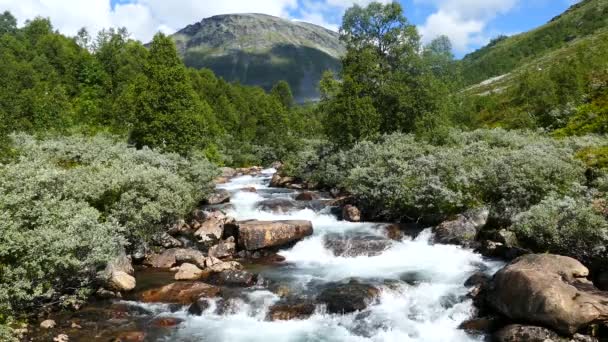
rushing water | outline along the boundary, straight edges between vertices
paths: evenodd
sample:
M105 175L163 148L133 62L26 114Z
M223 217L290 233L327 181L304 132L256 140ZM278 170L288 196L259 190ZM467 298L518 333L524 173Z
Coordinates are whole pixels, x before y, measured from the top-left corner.
M316 211L306 209L280 214L256 209L256 204L267 198L293 198L295 193L267 187L272 170L266 170L262 177L245 176L236 178L221 187L231 191L234 208L230 214L239 220L248 219L269 220L300 219L313 221L314 235L281 252L286 259L284 266L261 268L260 273L268 281L283 284L296 294L313 298L324 284L352 279L374 284L381 289L380 300L362 312L343 315L327 314L320 306L313 316L306 320L270 321L266 319L269 307L281 298L263 287L249 289L229 301L210 300L210 307L200 316L188 315L185 310L170 313L166 307L137 304L164 316L170 315L185 320L169 335L161 339L167 341L346 341L475 341L482 338L470 336L456 327L474 314L473 302L466 298L467 289L462 285L469 275L477 271L494 272L500 264L485 260L479 255L457 246L435 245L431 242L432 234L427 229L415 238L394 243L378 256L338 257L324 247L324 234L340 234L347 236L383 236L378 224L339 222L328 210ZM238 191L245 187L256 187L257 193ZM224 309L217 310L220 304Z

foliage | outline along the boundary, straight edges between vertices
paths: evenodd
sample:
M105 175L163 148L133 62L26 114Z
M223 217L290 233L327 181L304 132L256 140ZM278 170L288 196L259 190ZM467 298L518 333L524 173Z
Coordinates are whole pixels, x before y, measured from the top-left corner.
M516 233L521 242L535 250L570 256L589 264L597 262L605 263L608 257L606 246L608 242L608 221L594 209L591 204L583 199L576 199L569 197L549 197L522 214L518 215L512 228Z
M327 187L339 187L354 195L367 212L379 218L435 221L480 205L490 206L492 218L507 223L517 214L540 202L550 193L569 194L578 190L585 181L585 167L575 156L576 151L605 143L604 139L563 140L559 141L540 134L498 130L479 130L471 132L463 132L453 130L439 143L420 140L413 135L395 134L382 137L374 142L364 141L345 151L330 151L324 146L298 154L288 163L287 170L294 176L320 183Z
M39 141L28 135L16 135L12 137L19 154L19 159L0 167L0 253L0 315L6 316L12 313L26 313L41 306L58 304L68 305L89 296L97 271L130 241L148 237L179 217L183 216L209 192L212 180L217 174L215 167L201 157L194 156L190 161L175 154L161 154L147 149L137 150L111 138L99 136L91 138L78 137L60 138Z
M366 7L354 6L345 13L340 31L341 37L347 48L347 54L342 60L342 69L339 75L340 81L332 81L331 75L325 75L321 83L322 99L321 108L324 113L326 130L330 139L345 146L351 146L356 142L386 133L397 132L431 131L444 124L454 98L448 94L456 84L457 77L453 77L455 70L450 41L445 37L435 40L421 53L420 37L415 27L406 20L401 5L395 2L384 5L374 1Z

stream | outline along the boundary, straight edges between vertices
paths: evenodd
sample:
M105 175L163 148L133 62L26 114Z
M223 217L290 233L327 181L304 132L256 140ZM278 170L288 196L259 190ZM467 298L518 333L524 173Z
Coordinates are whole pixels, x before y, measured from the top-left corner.
M327 313L323 305L317 305L315 313L307 319L283 321L271 321L267 319L269 308L281 299L265 285L242 289L228 299L210 299L206 310L199 316L188 314L186 306L177 308L167 304L148 304L130 300L115 301L113 305L122 305L142 312L142 321L160 317L177 318L180 322L176 327L146 332L146 341L227 341L270 342L295 341L482 341L485 337L469 335L457 327L476 313L472 301L466 297L468 290L463 284L468 277L479 271L491 274L498 270L502 264L457 246L433 244L431 229L422 230L416 237L405 237L400 241L391 241L387 248L372 256L336 256L324 243L329 236L348 240L353 238L362 239L387 238L382 224L370 223L353 223L338 220L329 208L297 209L284 213L279 213L257 209L259 202L270 199L294 199L298 192L293 190L270 188L268 185L274 170L269 168L259 176L241 176L217 187L232 192L230 215L239 220L310 220L315 234L278 253L286 259L278 264L245 265L249 270L259 274L266 282L288 288L290 295L314 299L322 289L330 284L348 282L353 279L380 288L380 298L363 311L341 315ZM241 191L248 187L254 187L258 192ZM163 283L171 282L169 273ZM139 323L137 328L146 329L144 324Z

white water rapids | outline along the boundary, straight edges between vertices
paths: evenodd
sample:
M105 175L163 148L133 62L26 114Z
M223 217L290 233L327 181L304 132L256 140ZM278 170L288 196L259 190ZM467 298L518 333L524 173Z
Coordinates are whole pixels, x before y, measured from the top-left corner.
M263 287L247 289L239 298L232 299L228 309L217 311L218 300L211 301L210 306L201 316L188 315L185 310L168 314L166 310L159 310L157 306L153 311L183 319L182 323L165 341L258 341L262 342L305 341L476 341L483 338L468 335L456 327L474 314L472 301L466 298L467 290L463 284L470 275L479 270L489 273L495 272L501 264L485 260L479 255L460 247L433 244L431 230L425 230L416 238L393 243L391 247L377 256L337 257L324 246L324 235L340 233L347 236L360 234L382 236L382 231L374 223L351 223L337 220L328 210L317 212L307 209L281 214L256 209L256 203L269 198L293 198L294 192L268 188L267 184L274 170L266 170L262 177L245 176L236 178L220 187L231 191L234 208L230 214L238 220L250 219L267 220L309 220L313 223L314 235L298 243L290 249L279 252L286 258L285 266L264 269L260 272L264 278L286 284L295 292L314 296L319 285L355 278L362 282L376 284L381 290L380 300L361 312L343 315L326 314L321 306L310 319L285 321L267 321L266 316L270 306L281 299ZM245 187L256 187L257 193L238 191Z

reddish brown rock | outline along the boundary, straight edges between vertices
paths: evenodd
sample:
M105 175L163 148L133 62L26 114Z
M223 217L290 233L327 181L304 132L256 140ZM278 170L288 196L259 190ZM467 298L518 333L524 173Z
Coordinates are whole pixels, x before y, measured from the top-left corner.
M352 205L347 205L343 207L342 216L343 220L351 222L359 222L361 219L361 214L360 210L356 207Z
M215 286L200 282L181 282L167 285L157 289L154 289L143 292L140 296L140 300L144 302L152 303L156 302L161 303L171 303L188 304L192 303L201 297L214 297L218 296L221 290Z
M174 327L180 324L182 321L181 319L170 317L161 317L156 319L150 324L155 327L165 328L169 328Z
M292 300L284 300L274 305L269 309L268 318L273 321L279 320L283 320L306 319L312 315L315 310L315 306L312 301L291 299Z
M308 236L312 235L313 231L312 223L308 221L245 221L237 222L238 232L238 243L241 248L251 251L264 248L281 246L298 241Z
M116 342L141 342L145 341L145 333L141 331L131 331L127 332L123 332L119 333L117 337L112 341Z
M319 198L319 195L315 193L311 192L303 192L299 194L294 198L298 201L310 201L315 200Z

